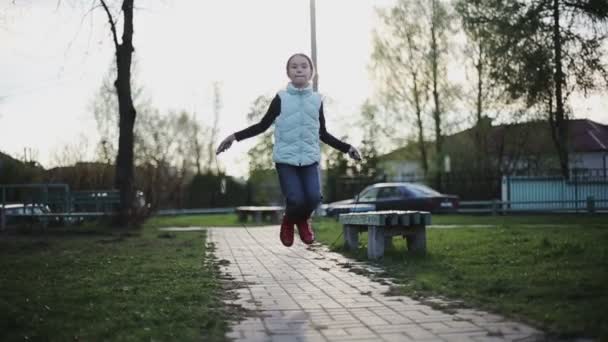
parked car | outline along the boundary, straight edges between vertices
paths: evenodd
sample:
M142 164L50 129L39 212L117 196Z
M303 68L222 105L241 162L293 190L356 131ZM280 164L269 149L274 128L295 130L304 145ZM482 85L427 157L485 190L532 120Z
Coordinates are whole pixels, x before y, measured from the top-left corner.
M381 210L405 210L428 211L432 213L442 213L455 212L458 210L459 202L458 196L454 195L443 194L423 184L403 182L397 183L379 183L368 186L358 194L355 198L331 203L325 206L324 209L326 216L336 216L341 213L356 211Z
M59 219L49 219L48 217L44 217L41 215L51 213L49 206L42 204L31 204L13 203L13 204L4 204L4 211L6 218L6 224L36 223L41 223L45 222L49 224L56 224Z

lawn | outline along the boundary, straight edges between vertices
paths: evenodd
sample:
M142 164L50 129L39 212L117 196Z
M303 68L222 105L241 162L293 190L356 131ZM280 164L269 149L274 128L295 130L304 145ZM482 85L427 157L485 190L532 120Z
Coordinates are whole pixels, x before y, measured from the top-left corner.
M138 232L113 232L100 228L76 228L50 230L46 235L36 231L25 234L0 233L0 341L45 340L59 341L78 340L94 341L99 340L124 341L158 340L171 341L224 341L229 317L235 318L239 315L222 304L222 297L226 295L214 260L211 254L213 246L206 243L205 232L163 233L155 229L158 224L154 221Z
M238 220L238 216L235 214L214 214L212 215L197 215L175 216L170 216L154 217L146 223L146 227L181 227L202 226L206 227L237 226L243 225ZM253 225L251 222L246 222L247 226Z
M509 217L439 216L433 217L433 224L464 224L463 228L453 229L432 228L427 230L427 244L428 254L424 256L411 256L406 254L403 239L394 238L394 249L387 251L385 258L378 263L383 266L389 276L399 284L398 293L422 299L437 296L460 301L530 323L547 331L554 337L590 336L608 340L608 220L606 216L571 216L521 216ZM362 234L360 249L354 253L346 253L343 249L340 225L333 219L320 219L316 225L317 239L336 250L361 260L366 260L366 234ZM466 225L491 224L493 228L467 228Z
M220 226L239 226L236 215L208 215L203 216L159 217L149 220L141 231L122 234L99 228L79 228L40 234L0 234L0 340L107 340L130 341L141 340L222 341L230 318L238 317L235 311L230 311L220 300L227 294L212 256L213 247L206 243L204 232L162 233L157 227ZM395 238L395 245L380 263L399 286L396 292L424 300L432 296L440 296L528 322L558 337L585 336L608 340L608 221L605 216L433 216L433 225L462 225L462 228L432 228L427 231L427 256L410 256L405 253L402 239ZM357 253L342 251L341 227L334 219L315 219L316 238L337 251L361 260L366 260L365 233ZM475 225L492 225L488 228L466 227Z

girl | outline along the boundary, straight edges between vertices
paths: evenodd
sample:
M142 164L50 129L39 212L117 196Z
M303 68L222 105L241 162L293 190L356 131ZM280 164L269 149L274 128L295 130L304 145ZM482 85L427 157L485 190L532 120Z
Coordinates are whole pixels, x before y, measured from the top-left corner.
M294 234L294 224L297 226L300 238L305 244L312 244L314 237L310 216L322 199L319 174L320 146L319 140L345 153L357 161L361 160L360 154L356 148L335 138L326 129L321 96L313 91L309 83L314 74L314 66L309 57L304 54L299 53L291 56L287 61L286 70L290 82L285 90L279 91L272 101L265 115L260 122L240 131L230 135L219 144L216 155L228 149L235 140L240 141L257 135L268 129L273 122L275 123L273 158L278 175L281 190L286 199L286 208L281 225L280 236L281 242L288 247L293 244Z

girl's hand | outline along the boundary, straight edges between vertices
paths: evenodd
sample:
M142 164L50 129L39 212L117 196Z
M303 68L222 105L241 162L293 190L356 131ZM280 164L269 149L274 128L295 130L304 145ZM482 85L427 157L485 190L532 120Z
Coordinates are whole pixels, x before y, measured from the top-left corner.
M355 147L351 146L348 152L348 155L353 159L357 161L361 161L362 160L361 156L359 152Z
M236 139L234 135L235 134L231 134L221 142L216 151L216 155L217 155L222 152L223 152L229 148L230 148L232 144Z

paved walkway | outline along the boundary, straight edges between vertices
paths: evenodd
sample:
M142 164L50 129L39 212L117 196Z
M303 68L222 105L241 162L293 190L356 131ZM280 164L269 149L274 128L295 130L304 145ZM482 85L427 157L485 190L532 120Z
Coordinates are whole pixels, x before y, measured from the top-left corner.
M295 244L290 248L282 247L278 235L278 226L257 228L213 228L209 230L209 241L216 245L216 255L222 266L221 273L229 273L236 282L243 282L244 286L237 290L239 298L231 302L255 311L255 315L233 326L228 336L237 341L480 341L536 341L542 338L542 333L529 326L506 320L496 315L468 309L458 309L452 314L445 313L405 296L390 296L385 293L391 289L390 283L373 281L362 270L362 265L318 245L307 247L300 242L296 232ZM379 270L367 267L367 273Z

